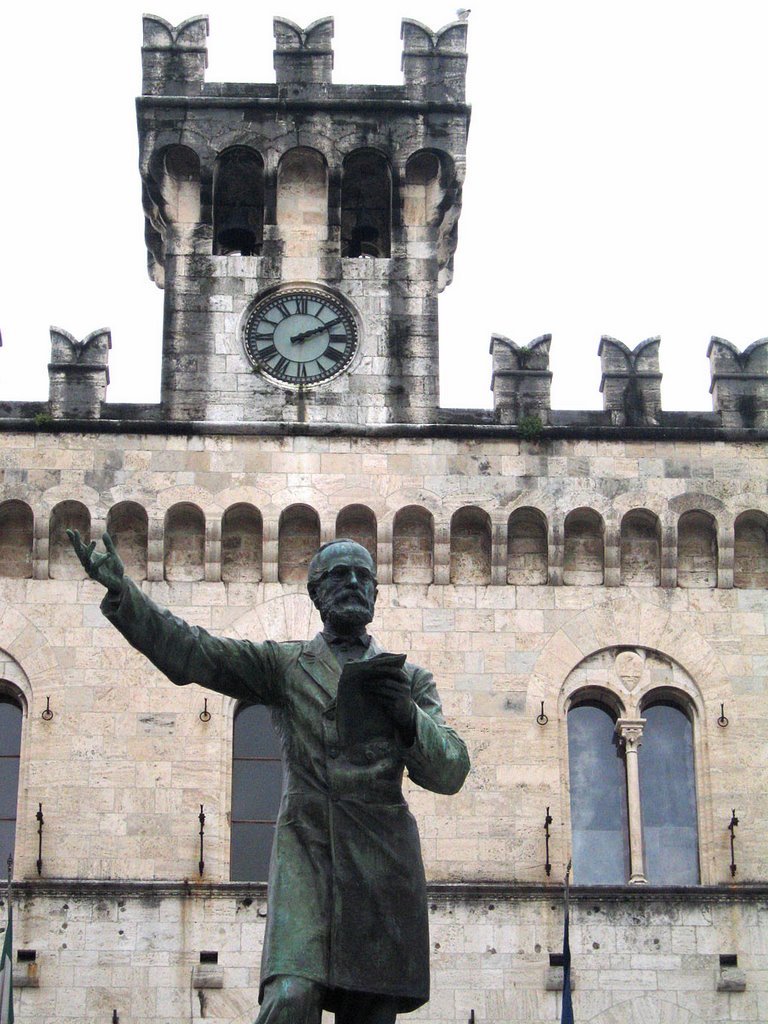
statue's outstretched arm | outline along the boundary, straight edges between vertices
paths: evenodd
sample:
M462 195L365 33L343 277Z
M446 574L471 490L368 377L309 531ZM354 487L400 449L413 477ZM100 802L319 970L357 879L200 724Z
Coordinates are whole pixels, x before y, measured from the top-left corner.
M117 552L111 537L106 531L102 537L105 549L103 553L95 552L96 541L92 541L87 546L82 540L78 531L67 529L66 532L78 558L89 577L100 583L110 591L115 593L120 592L125 570L124 565Z

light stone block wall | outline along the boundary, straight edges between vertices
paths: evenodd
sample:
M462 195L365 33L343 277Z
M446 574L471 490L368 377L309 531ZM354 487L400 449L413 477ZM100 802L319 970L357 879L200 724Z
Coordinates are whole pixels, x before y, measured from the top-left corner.
M18 943L56 953L56 965L40 962L40 988L21 991L25 1018L36 1023L64 1017L67 991L81 1020L110 1019L113 990L133 993L120 1021L180 1022L200 1017L201 1006L188 980L200 948L242 950L228 963L225 990L208 992L211 1019L248 1022L258 965L257 938L227 937L244 913L217 890L207 899L130 897L119 914L114 899L72 890L66 901L85 916L66 939L59 931L60 898L36 892L37 804L44 804L43 879L198 882L199 804L206 810L204 885L219 885L228 879L228 821L233 701L209 694L210 723L199 720L205 694L199 687L175 688L115 632L98 611L101 588L87 579L47 579L48 521L57 503L77 498L89 509L97 537L113 504L128 499L144 505L156 548L167 509L177 502L195 502L207 517L206 582L144 582L146 592L191 621L228 636L291 639L311 636L319 624L301 585L276 583L277 526L282 509L302 501L319 512L322 540L333 537L336 516L348 503L366 504L378 517L380 591L374 631L389 649L402 650L435 673L448 719L467 740L474 766L463 792L450 799L407 788L421 831L428 876L433 882L492 883L501 891L493 916L472 893L435 901L435 1000L413 1019L464 1022L474 1006L478 1023L556 1020L556 995L543 989L544 953L559 949L561 922L558 896L515 897L521 886L546 886L543 815L552 812L551 879L561 879L570 851L565 706L585 661L606 650L630 646L673 663L690 686L694 717L702 881L708 887L731 883L728 823L733 807L739 816L734 895L683 899L674 911L650 894L605 902L599 951L588 938L592 901L578 898L574 911L578 1019L614 1024L613 1007L629 1000L620 1019L674 1024L767 1019L764 954L766 892L743 887L768 878L766 708L768 591L732 589L733 523L745 509L765 511L766 450L761 444L486 440L386 438L52 434L0 432L0 499L27 500L35 515L35 579L0 579L0 652L4 674L26 698L15 875L23 882ZM506 520L517 507L538 507L549 521L550 585L391 584L391 525L398 508L420 504L435 516L435 579L448 580L450 516L463 505L478 505L492 518L494 580L506 581ZM621 515L638 506L656 512L662 524L662 582L674 580L676 521L685 510L701 509L715 516L719 530L717 588L620 587L616 558ZM251 501L264 515L264 581L255 585L215 582L217 524L228 506ZM583 506L598 511L605 523L606 583L598 586L561 586L564 517ZM713 964L720 953L736 953L751 977L746 993L716 994ZM133 918L131 946L96 938L102 912L109 930L121 913ZM152 950L153 920L174 933ZM535 722L543 699L549 723ZM40 719L48 696L55 717ZM225 1012L213 1011L216 999L230 999ZM717 726L722 702L730 725Z
M110 1021L115 1008L121 1024L174 1024L205 1019L213 1024L252 1024L257 1010L260 959L267 909L263 887L133 886L80 887L59 882L35 888L25 885L16 897L16 947L37 951L33 973L17 965L16 1018L34 1024L52 1021ZM575 1020L595 1024L745 1024L768 1019L768 1001L764 981L768 967L766 887L753 899L719 893L674 895L598 892L571 898L571 931ZM549 955L562 950L562 906L558 892L507 892L489 887L487 892L430 893L432 999L407 1019L424 1024L466 1024L473 1009L477 1024L550 1024L560 1018L561 991L548 990ZM720 955L736 951L746 990L739 992L717 991L721 976ZM218 988L195 988L202 950L218 952ZM32 973L40 987L17 985Z

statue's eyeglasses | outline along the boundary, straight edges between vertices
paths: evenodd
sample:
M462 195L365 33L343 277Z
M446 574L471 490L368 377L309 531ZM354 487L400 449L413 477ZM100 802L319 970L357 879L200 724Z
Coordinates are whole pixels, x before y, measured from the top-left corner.
M337 565L323 572L317 582L321 582L329 578L335 582L341 582L354 573L358 580L364 583L377 583L376 578L373 572L364 566L353 566Z

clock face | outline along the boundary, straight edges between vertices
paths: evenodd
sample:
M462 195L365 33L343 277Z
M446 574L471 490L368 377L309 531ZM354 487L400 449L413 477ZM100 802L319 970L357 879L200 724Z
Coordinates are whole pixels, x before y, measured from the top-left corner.
M357 330L354 318L342 300L324 290L301 287L282 290L258 302L248 317L244 332L244 342L247 355L257 370L270 380L284 387L297 388L321 384L335 377L348 367L357 350Z

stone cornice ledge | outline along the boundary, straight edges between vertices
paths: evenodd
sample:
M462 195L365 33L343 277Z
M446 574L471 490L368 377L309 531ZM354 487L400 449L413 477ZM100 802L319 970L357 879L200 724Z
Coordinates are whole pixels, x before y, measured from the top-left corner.
M207 899L266 900L267 883L158 880L86 880L63 878L17 880L12 887L17 899L41 897L88 899L127 898L152 900L180 898L187 899ZM580 903L588 901L649 903L660 902L684 904L741 902L768 898L768 883L745 883L704 886L572 886L570 890L571 900ZM478 901L508 902L562 900L562 886L507 882L479 881L475 882L432 882L427 885L428 899L447 902Z
M179 436L217 436L221 435L267 437L271 436L375 439L402 438L425 439L521 440L533 448L553 440L682 441L757 443L768 441L768 429L742 428L700 425L688 426L650 426L638 427L581 424L545 426L532 438L522 433L519 426L484 422L462 423L441 422L417 424L395 423L373 425L324 423L260 422L219 423L211 421L172 421L116 419L61 419L35 423L33 417L3 416L0 410L0 432L55 434L79 433L86 434L135 434Z

